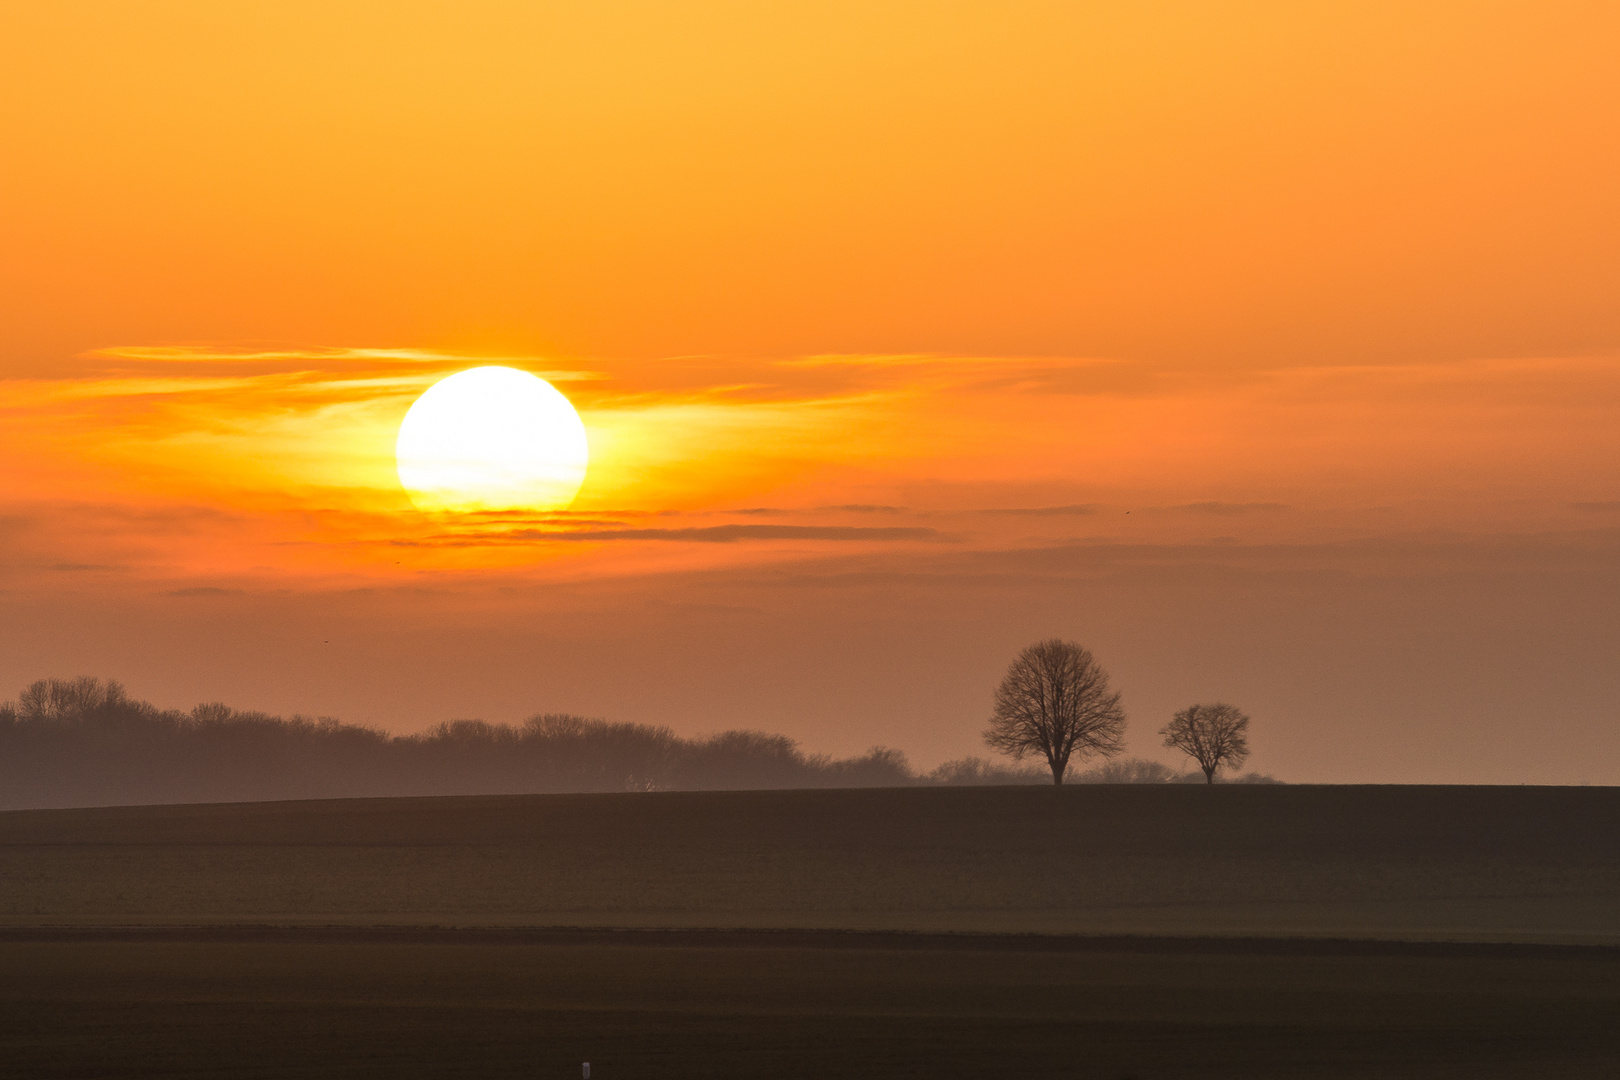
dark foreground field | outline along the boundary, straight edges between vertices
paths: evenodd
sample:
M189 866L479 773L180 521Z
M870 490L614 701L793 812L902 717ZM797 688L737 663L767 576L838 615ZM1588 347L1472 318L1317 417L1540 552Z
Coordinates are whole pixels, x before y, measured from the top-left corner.
M321 931L116 933L50 940L13 931L0 945L0 1071L18 1077L574 1077L587 1059L598 1079L706 1077L1232 1077L1614 1077L1620 1066L1620 954L1594 948L1237 942L971 940L835 934L392 931Z
M779 792L390 800L0 813L0 1074L24 1077L574 1076L588 1059L595 1078L692 1076L1415 1077L1620 1076L1620 792L1605 789L1092 787L1084 788Z

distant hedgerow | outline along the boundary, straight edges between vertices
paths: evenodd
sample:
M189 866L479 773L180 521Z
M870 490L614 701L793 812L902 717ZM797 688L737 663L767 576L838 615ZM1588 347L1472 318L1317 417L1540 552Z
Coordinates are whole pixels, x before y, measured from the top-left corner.
M964 758L919 775L899 750L879 746L850 759L808 753L787 736L740 729L689 739L665 727L554 714L539 714L516 726L459 718L411 735L396 735L323 717L279 717L208 702L183 713L131 698L118 682L80 678L37 680L11 702L0 704L0 809L45 807L395 796L940 785L1005 785L1049 782L1042 770ZM1078 782L1158 782L1180 778L1158 763L1120 760L1076 776Z

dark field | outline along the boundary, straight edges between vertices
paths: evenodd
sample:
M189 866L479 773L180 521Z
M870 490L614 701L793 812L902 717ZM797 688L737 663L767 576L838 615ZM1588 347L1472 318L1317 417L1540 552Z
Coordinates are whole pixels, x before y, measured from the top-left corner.
M387 924L731 927L1121 934L1420 938L1620 944L1620 790L1616 789L1101 785L1063 788L897 789L395 799L0 812L0 925Z
M373 940L359 930L334 938L299 930L240 940L187 933L168 940L6 941L0 944L0 1042L9 1075L50 1077L131 1076L258 1077L573 1077L588 1059L595 1077L1100 1077L1614 1077L1620 1057L1620 957L1608 950L1464 946L1450 949L1295 944L1285 951L1264 943L1114 942L1077 950L1071 943L979 942L730 935L668 941L657 931L620 944L556 934L489 939L487 933L413 931Z
M595 1078L688 1076L1445 1077L1620 1076L1620 793L1609 789L1215 787L1146 786L535 796L0 813L0 1074L23 1076L575 1076L586 1059ZM772 929L607 932L605 926Z

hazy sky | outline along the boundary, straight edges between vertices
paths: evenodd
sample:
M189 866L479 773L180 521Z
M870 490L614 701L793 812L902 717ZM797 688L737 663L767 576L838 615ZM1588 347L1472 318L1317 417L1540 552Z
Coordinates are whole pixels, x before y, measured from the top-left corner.
M1253 766L1291 780L1620 783L1620 16L1595 3L535 3L61 2L0 9L0 698L41 675L102 674L165 706L212 699L412 730L449 716L507 720L556 709L704 731L759 726L837 754L896 744L922 765L975 752L994 683L1019 646L1056 634L1090 645L1125 694L1135 752L1168 760L1151 733L1189 702L1225 698L1253 713ZM569 514L427 517L413 510L393 475L393 434L413 398L439 377L484 362L522 367L551 379L582 412L593 457Z

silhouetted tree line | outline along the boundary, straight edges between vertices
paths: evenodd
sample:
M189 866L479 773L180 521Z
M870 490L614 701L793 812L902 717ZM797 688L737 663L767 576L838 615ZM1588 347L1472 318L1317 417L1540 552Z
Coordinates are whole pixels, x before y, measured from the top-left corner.
M967 758L919 775L899 750L879 746L853 759L805 753L792 738L753 731L729 731L705 738L684 738L665 727L542 713L517 726L470 720L447 721L419 734L398 736L329 718L281 717L209 703L183 713L131 698L118 682L81 678L37 680L14 701L0 705L0 808L22 808L345 797L579 792L1044 783L1044 772ZM1103 782L1161 782L1179 777L1153 762L1113 762L1076 779Z

